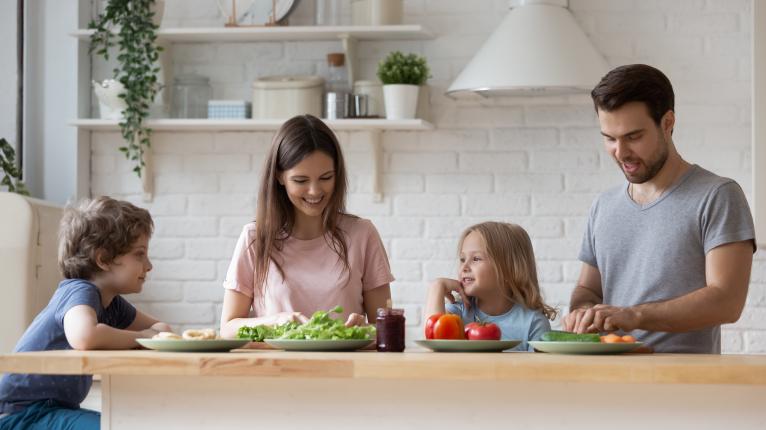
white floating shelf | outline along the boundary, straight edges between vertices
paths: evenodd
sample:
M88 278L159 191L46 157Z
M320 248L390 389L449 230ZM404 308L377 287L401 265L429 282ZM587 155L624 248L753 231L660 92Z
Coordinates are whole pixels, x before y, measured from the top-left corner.
M151 119L146 121L146 125L156 131L207 131L211 132L220 131L276 131L287 119L274 119L258 120L254 119L234 120L204 119ZM432 124L422 119L394 120L382 119L341 119L339 120L323 120L332 129L338 131L355 131L396 130L405 131L430 130L434 128ZM81 129L95 131L114 131L119 130L118 121L114 120L90 119L78 119L68 123Z
M157 33L158 39L173 42L238 42L261 41L333 40L348 37L360 40L420 40L433 38L433 34L421 25L357 26L305 26L261 27L227 28L222 27L200 28L191 27L187 28L160 28ZM71 34L81 39L88 39L94 30L80 29Z

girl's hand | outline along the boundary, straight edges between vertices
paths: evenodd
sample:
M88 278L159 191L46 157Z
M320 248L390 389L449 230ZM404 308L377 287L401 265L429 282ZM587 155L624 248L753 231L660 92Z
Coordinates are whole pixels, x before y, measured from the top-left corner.
M466 309L470 308L470 301L461 284L458 280L446 278L438 278L433 285L434 288L440 289L440 294L444 296L449 302L454 304L456 301L453 292L458 292L462 302Z
M289 322L297 322L303 324L309 321L309 318L304 315L300 312L280 312L282 313L275 314L274 317L273 325L277 325Z
M345 324L346 327L359 326L366 325L367 323L365 316L362 315L357 313L351 313L348 318Z

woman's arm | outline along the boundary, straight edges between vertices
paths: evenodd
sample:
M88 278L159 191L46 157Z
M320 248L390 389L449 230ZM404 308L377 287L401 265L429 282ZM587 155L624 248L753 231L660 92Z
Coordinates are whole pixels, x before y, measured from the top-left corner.
M363 292L363 305L366 315L368 324L374 324L377 316L377 308L386 308L388 303L391 299L390 283L389 285L388 283L373 289Z
M77 305L68 310L64 317L64 330L68 342L74 349L81 350L112 349L131 349L139 346L135 339L139 338L150 338L159 332L148 328L140 331L136 331L127 329L123 330L98 322L96 312L92 307L85 305Z
M243 326L270 325L281 324L290 321L294 321L304 323L308 321L308 318L299 312L283 312L276 314L267 316L250 318L249 314L252 303L252 299L246 295L236 291L227 289L224 296L220 332L222 338L236 338L238 329Z

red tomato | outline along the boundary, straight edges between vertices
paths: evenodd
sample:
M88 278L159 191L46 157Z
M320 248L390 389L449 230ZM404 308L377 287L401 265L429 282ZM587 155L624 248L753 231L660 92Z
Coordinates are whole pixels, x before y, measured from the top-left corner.
M465 335L468 340L500 340L501 336L501 330L495 323L473 322L465 326Z
M426 339L433 339L434 337L433 332L433 328L438 319L443 315L442 313L438 313L430 316L427 320L425 324L425 335Z
M433 339L464 339L465 337L462 319L458 315L452 314L446 314L440 316L433 327Z

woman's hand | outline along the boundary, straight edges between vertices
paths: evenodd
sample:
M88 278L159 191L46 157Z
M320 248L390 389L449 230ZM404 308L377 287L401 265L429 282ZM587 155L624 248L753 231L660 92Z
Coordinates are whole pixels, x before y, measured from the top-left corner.
M309 318L304 315L300 312L281 312L273 316L274 320L272 325L276 325L283 324L289 322L297 322L303 324L309 321Z
M366 325L367 323L366 317L362 315L357 313L351 313L348 318L345 324L346 327L359 326Z

